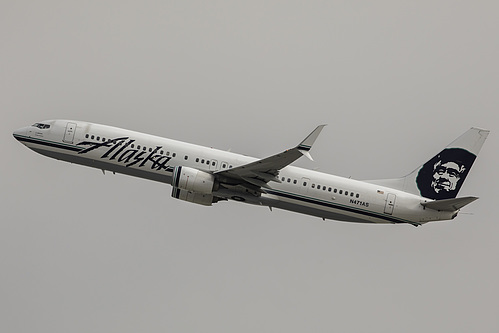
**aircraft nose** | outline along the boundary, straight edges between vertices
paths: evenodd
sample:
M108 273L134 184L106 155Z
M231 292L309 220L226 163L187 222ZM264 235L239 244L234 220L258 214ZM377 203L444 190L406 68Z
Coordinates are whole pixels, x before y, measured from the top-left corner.
M18 140L22 137L26 136L27 131L27 127L22 127L24 128L20 128L14 131L13 134L14 138L16 138Z

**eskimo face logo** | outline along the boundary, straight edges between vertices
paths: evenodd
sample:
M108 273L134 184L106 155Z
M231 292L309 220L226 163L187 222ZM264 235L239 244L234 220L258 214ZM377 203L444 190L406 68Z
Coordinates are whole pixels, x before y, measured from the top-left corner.
M438 161L434 168L433 179L431 186L436 193L439 193L445 191L452 191L456 190L459 181L462 175L466 169L464 165L460 165L454 162L449 162L442 164L442 161Z
M416 181L418 187L423 197L434 199L442 199L455 198L476 157L475 155L461 148L448 148L443 151L425 164L423 166L419 172Z

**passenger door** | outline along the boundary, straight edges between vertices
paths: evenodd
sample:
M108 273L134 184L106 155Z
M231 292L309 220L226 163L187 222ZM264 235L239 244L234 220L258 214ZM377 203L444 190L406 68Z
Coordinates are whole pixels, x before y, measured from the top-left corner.
M64 136L63 141L64 142L69 143L73 143L75 133L77 125L74 123L68 122L66 127Z

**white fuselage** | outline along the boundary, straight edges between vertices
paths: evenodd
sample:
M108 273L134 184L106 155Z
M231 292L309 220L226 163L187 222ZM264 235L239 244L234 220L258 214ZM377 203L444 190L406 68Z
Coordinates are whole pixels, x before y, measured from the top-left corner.
M48 129L29 126L15 132L14 136L29 148L41 154L57 159L101 169L166 183L171 185L173 169L177 166L188 167L211 173L253 162L258 159L242 155L114 127L78 121L54 120L43 122L51 125ZM431 201L420 196L382 186L292 166L288 166L279 171L279 182L270 182L269 187L257 195L236 187L219 187L212 192L218 197L293 211L327 219L355 222L374 223L408 223L416 225L431 221L452 219L458 212L439 211L422 207L421 203Z

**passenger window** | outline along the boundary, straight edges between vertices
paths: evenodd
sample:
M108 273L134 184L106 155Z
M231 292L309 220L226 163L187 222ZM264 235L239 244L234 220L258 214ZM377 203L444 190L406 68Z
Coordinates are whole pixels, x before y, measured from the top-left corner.
M335 193L337 193L337 189L335 187L334 192Z
M326 186L323 186L323 190L325 191L326 190Z
M360 195L358 194L356 194L356 198L359 198Z
M345 191L345 195L348 195L348 191Z
M295 184L297 184L297 180L296 179L292 182Z
M332 188L330 186L328 189L328 192L331 192L332 190Z
M303 186L307 186L307 182L303 182Z
M339 194L343 194L343 191L341 190L339 190Z
M134 148L134 144L131 144L131 148Z
M311 184L313 185L310 187L315 188L315 184Z
M222 166L222 168L226 169L224 168L226 168L226 164L224 163Z
M100 136L97 136L96 139L98 141L100 141Z
M92 141L95 137L93 134L91 137Z
M105 142L107 140L104 138L102 138L102 142Z
M137 149L139 149L140 151L141 146L139 145L137 145Z
M203 160L202 158L201 163L204 164L205 162L204 158Z
M350 196L353 197L354 195L353 191L352 193L351 191Z
M143 151L147 151L145 150L147 149L144 145L143 150Z
M176 157L176 153L172 153L172 157Z
M199 158L196 158L196 162L199 162Z
M291 181L290 177L289 179L288 177L287 182L290 183Z
M87 134L86 133L85 138L89 138L89 134Z
M149 148L149 152L152 152L152 148Z
M188 156L186 154L184 157L185 160L188 160Z

